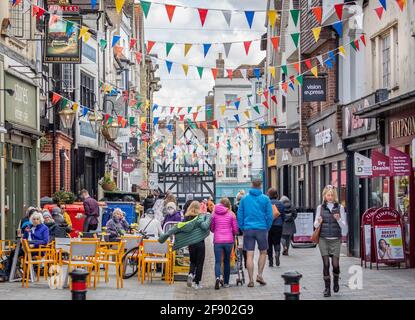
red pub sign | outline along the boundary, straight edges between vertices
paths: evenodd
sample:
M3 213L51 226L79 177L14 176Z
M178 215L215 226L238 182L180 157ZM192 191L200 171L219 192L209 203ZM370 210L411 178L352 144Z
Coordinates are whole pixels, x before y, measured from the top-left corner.
M133 160L129 159L126 159L122 161L122 170L127 173L131 173L135 168L135 162Z

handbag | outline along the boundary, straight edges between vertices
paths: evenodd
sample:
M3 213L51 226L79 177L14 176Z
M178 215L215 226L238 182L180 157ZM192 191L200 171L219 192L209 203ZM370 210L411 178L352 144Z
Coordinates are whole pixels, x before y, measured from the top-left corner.
M316 244L320 243L319 242L320 237L321 225L320 226L316 228L313 232L312 236L311 237L311 241Z

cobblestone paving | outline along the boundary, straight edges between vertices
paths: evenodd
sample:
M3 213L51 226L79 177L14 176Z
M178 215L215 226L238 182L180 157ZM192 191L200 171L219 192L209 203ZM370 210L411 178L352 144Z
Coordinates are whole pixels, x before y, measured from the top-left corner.
M322 295L323 287L321 258L317 248L291 249L290 256L281 256L281 266L270 268L266 266L264 275L267 285L263 287L257 285L253 288L247 288L246 285L237 287L235 283L236 275L231 275L231 287L226 289L214 290L214 275L213 266L214 262L212 240L206 239L207 253L202 283L204 287L199 290L187 288L185 282L176 281L173 285L167 285L163 282L158 280L141 285L136 277L124 281L124 288L116 290L115 276L111 276L109 284L101 281L96 290L90 289L87 294L87 298L91 300L161 299L166 300L181 299L185 300L212 299L229 300L240 299L284 299L283 293L284 289L283 280L281 276L284 272L295 270L302 274L301 285L301 299L324 299ZM330 299L349 300L394 299L402 300L409 299L415 299L415 270L383 267L379 270L373 269L363 269L363 290L351 290L348 286L348 281L351 276L348 272L349 268L355 265L360 266L360 260L355 258L341 256L341 289L339 293L332 295ZM0 299L24 300L35 299L66 300L71 298L70 290L50 290L46 281L42 280L38 283L29 283L29 289L22 288L20 282L12 283L0 283ZM247 273L245 269L245 277Z

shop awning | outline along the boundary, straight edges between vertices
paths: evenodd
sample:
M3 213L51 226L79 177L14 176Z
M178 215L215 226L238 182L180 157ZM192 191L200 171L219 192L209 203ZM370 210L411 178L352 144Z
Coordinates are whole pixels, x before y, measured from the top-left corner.
M354 115L358 116L361 118L383 118L388 116L397 111L402 111L407 108L413 108L415 103L415 90L405 94L380 102L368 107L354 113Z

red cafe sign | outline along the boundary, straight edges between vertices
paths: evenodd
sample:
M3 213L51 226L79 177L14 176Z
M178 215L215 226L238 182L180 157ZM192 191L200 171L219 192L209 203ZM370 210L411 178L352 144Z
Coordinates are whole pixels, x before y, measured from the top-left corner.
M135 168L135 163L134 161L130 159L127 159L122 161L122 170L127 173L131 173Z

